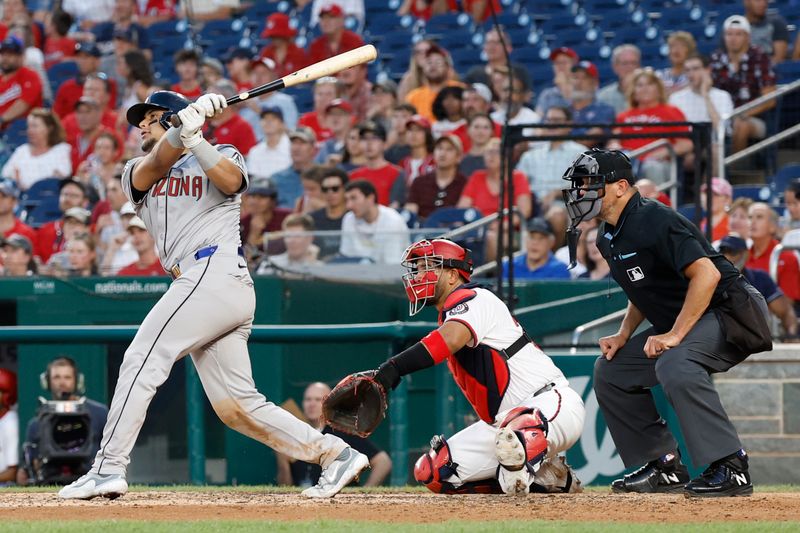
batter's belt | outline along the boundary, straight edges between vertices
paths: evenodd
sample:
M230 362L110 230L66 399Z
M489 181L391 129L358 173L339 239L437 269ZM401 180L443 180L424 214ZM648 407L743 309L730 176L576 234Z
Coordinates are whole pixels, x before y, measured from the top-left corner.
M234 245L212 245L197 250L195 253L179 261L169 269L170 274L173 280L178 278L182 273L187 271L201 260L217 253L228 255L237 255L244 258L244 252L243 247Z

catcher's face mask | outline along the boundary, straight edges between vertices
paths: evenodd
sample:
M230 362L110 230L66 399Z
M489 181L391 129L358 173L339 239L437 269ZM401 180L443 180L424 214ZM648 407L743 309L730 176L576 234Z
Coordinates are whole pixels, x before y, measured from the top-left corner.
M408 247L404 253L401 264L407 271L402 278L409 302L409 313L411 317L419 312L426 304L435 300L436 286L439 280L443 268L455 268L468 282L472 272L471 252L455 243L444 239L434 239L433 241L423 240L417 242Z

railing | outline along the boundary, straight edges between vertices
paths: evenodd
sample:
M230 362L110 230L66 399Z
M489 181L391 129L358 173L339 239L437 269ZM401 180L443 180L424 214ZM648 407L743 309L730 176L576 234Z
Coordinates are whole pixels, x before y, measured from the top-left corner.
M800 80L795 81L778 87L775 91L759 97L735 109L729 114L721 116L716 128L716 137L714 141L717 147L717 161L718 177L725 178L725 167L743 158L758 152L800 132L799 124L762 141L736 154L725 158L725 149L726 127L730 120L746 113L762 105L773 101L800 88Z
M588 330L603 326L622 319L627 311L627 309L623 309L583 324L575 328L572 335L572 346L570 350L570 354L573 355L577 354L577 347L579 346L581 336Z
M677 206L678 202L677 189L679 184L678 175L678 157L670 140L666 139L659 139L628 153L629 157L633 159L662 148L666 148L670 154L669 180L665 183L658 185L658 191L664 191L669 190L669 194L672 205Z

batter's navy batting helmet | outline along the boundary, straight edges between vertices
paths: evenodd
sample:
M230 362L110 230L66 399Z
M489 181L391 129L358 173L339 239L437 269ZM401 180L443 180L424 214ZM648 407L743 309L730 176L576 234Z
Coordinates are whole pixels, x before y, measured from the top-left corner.
M128 109L126 116L129 123L137 128L149 110L162 110L166 111L159 120L159 123L165 130L170 128L169 118L189 105L191 101L182 95L172 91L157 91L150 95L144 103L139 103L132 106Z

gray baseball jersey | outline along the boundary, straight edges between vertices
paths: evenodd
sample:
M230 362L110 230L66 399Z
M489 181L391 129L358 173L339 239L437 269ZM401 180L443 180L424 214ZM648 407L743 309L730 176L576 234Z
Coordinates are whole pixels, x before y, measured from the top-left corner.
M241 194L226 195L211 182L192 154L186 154L141 197L133 194L131 180L138 158L129 162L122 176L123 190L156 240L160 261L168 269L179 263L180 274L145 318L124 356L99 450L92 466L93 473L125 475L131 452L156 389L166 380L175 361L190 353L209 400L216 413L227 425L293 458L327 466L348 446L338 437L322 434L266 399L256 388L253 380L247 344L252 325L255 307L253 283L243 259L238 255ZM242 156L233 146L225 145L216 148L241 169L246 189L247 173Z

